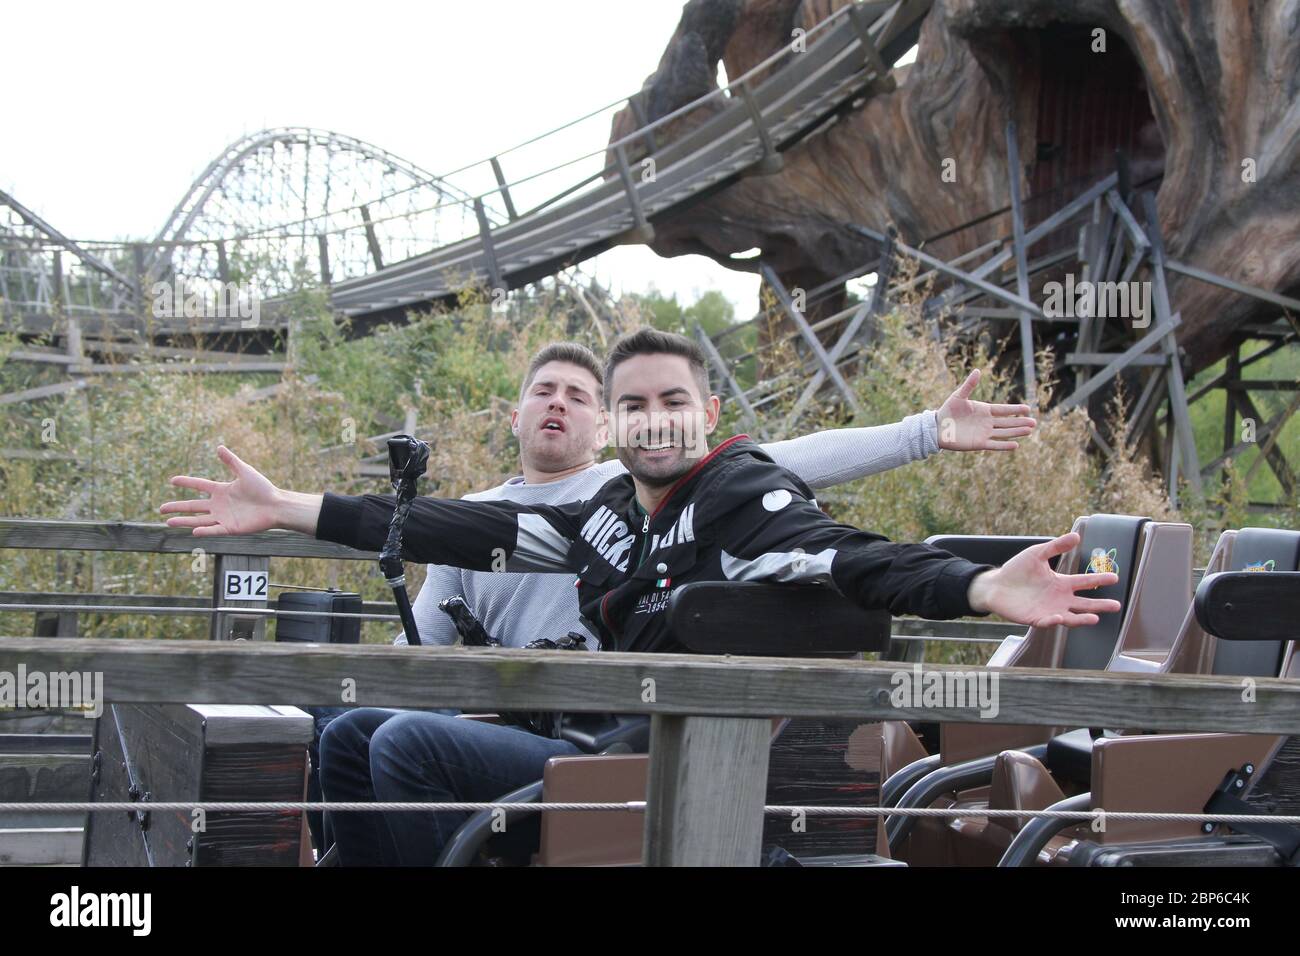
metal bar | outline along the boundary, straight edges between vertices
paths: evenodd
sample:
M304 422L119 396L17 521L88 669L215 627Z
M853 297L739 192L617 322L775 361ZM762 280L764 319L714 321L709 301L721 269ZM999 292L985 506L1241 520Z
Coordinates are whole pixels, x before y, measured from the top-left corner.
M740 89L741 96L754 128L759 138L762 149L762 156L755 168L758 173L765 175L778 172L784 167L784 160L775 147L761 112L753 98L749 84L741 84Z
M507 212L508 220L513 221L518 218L517 213L510 194L508 186L497 157L493 156L489 161Z
M896 86L890 73L890 68L885 62L870 32L870 15L879 16L879 12L887 5L883 4L873 4L870 13L865 5L850 1L848 8L849 17L862 49L864 62L875 75L875 79L880 85L872 92L888 92Z
M633 181L624 146L620 143L615 150L619 175L629 200L634 224L633 229L629 237L633 241L648 244L653 241L654 232L646 217L639 194Z

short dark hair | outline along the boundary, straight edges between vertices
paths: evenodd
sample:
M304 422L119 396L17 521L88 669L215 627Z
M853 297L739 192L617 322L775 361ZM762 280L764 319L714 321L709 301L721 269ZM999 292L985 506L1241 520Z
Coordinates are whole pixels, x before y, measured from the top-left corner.
M603 382L602 370L598 358L590 349L580 343L568 341L551 342L537 352L530 361L520 392L521 401L541 367L551 362L565 362L579 367L589 372L595 379L597 386L596 400L600 401Z
M685 357L700 389L701 398L706 400L711 393L706 355L697 343L683 335L663 331L647 326L622 335L611 346L606 359L603 379L607 382L612 380L613 373L618 365L637 355L658 354L668 354ZM613 397L607 396L607 404Z

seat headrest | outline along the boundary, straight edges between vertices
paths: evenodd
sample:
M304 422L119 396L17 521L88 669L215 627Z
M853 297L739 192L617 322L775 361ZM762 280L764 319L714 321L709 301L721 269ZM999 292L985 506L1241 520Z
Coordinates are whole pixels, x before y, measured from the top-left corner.
M1112 657L1127 610L1135 575L1142 529L1151 519L1147 517L1107 514L1093 514L1087 520L1080 546L1081 554L1079 572L1115 572L1119 579L1116 584L1086 592L1087 597L1118 600L1122 605L1119 613L1099 615L1098 624L1071 629L1068 633L1062 667L1070 669L1103 669Z
M695 653L811 657L852 655L866 651L885 651L891 642L892 618L887 610L867 611L828 586L755 582L701 582L690 583L673 590L667 609L669 625L676 640Z
M1233 546L1231 566L1228 571L1291 571L1300 570L1300 531L1268 528L1243 528L1237 532Z
M1238 572L1283 572L1300 570L1300 531L1265 528L1242 528L1234 539L1230 570ZM1284 640L1234 641L1219 640L1215 642L1214 658L1211 673L1221 676L1250 677L1277 677L1285 649Z

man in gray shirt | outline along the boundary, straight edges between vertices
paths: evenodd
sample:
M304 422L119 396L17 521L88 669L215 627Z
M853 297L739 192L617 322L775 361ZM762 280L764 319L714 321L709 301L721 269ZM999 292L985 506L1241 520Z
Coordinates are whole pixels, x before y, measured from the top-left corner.
M532 359L510 424L520 443L522 474L490 489L464 496L472 501L507 500L529 505L556 504L586 499L626 469L617 459L597 463L596 459L608 442L601 395L602 365L590 350L573 342L548 344ZM939 450L1014 450L1015 439L1029 434L1034 425L1027 406L982 403L969 400L980 375L974 371L937 411L925 410L893 424L870 427L833 429L762 446L777 464L793 472L815 489L850 481L926 458ZM461 595L487 632L506 646L521 647L540 637L557 638L572 630L586 637L588 648L597 649L597 639L579 623L578 596L571 580L559 575L470 571L431 564L412 608L422 644L455 644L459 638L451 619L436 607L445 598ZM401 632L394 643L407 643Z

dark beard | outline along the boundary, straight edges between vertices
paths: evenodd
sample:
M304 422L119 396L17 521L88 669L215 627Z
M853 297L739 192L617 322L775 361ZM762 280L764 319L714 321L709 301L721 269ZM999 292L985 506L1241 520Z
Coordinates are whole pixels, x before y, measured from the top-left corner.
M683 456L678 459L670 471L662 473L644 471L634 456L635 449L619 449L618 457L633 478L650 488L663 488L671 486L687 474L694 466L697 460Z

